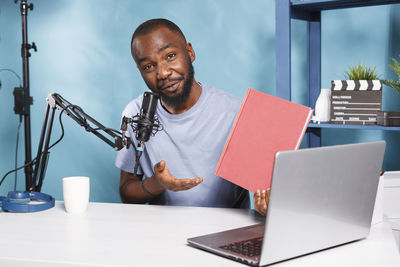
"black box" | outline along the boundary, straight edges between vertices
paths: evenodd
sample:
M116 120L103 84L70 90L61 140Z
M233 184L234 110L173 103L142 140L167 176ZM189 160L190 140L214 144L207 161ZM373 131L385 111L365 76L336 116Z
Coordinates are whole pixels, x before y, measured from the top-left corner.
M400 111L378 111L377 114L377 123L378 125L387 126L400 126Z

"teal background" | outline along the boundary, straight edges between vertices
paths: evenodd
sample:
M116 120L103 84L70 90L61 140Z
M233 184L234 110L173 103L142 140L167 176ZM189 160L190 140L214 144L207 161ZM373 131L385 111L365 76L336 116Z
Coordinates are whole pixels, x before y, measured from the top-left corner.
M271 94L275 94L275 0L202 0L149 1L127 0L38 0L33 2L35 7L28 15L29 42L35 41L39 51L30 57L30 73L31 91L34 101L31 111L33 158L36 154L46 104L45 99L48 93L57 92L70 102L80 106L87 113L107 127L119 129L121 111L129 101L146 91L146 87L130 55L130 39L135 28L142 22L151 18L162 17L170 19L179 25L196 51L195 71L197 80L225 90L242 98L248 87ZM322 88L329 88L331 79L344 79L343 74L347 66L362 63L377 67L383 78L397 78L387 65L390 57L397 57L400 52L400 5L392 5L331 11L324 12L322 16ZM65 134L63 141L52 149L42 192L53 195L57 199L62 199L61 177L80 175L91 177L91 201L108 202L119 202L118 186L119 182L119 171L114 165L116 151L63 115ZM13 88L19 85L17 79L10 73L0 72L1 87L0 92L0 177L14 167L18 116L13 113ZM22 76L22 63L20 52L22 39L20 8L11 0L0 0L0 68L10 68ZM383 170L400 170L400 132L332 129L323 129L323 145L341 144L382 139L388 141ZM292 21L292 101L306 104L306 24L301 21ZM384 110L400 110L400 94L389 88L384 87ZM14 175L10 175L0 188L0 196L14 188ZM22 165L24 160L23 126L21 128L18 155L18 165ZM25 189L24 172L20 171L18 175L17 189ZM56 140L60 134L59 123L55 120L52 141Z

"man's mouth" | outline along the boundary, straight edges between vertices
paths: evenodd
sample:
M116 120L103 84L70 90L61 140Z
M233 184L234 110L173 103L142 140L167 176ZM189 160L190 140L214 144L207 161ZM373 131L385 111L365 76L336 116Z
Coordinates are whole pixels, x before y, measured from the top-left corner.
M167 83L163 85L160 87L160 91L165 92L173 92L177 90L179 86L181 81L182 81L180 78L179 80L175 80Z

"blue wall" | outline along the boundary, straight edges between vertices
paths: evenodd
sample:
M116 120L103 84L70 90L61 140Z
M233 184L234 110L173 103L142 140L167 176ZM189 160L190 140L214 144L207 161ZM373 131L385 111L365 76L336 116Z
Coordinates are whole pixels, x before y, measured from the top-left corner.
M108 127L119 129L121 111L128 102L146 90L130 54L130 40L132 32L142 22L153 17L164 17L170 19L178 24L194 47L197 57L194 64L197 80L226 90L242 98L248 87L275 95L275 0L218 0L141 1L123 0L82 1L76 0L34 0L35 9L29 13L29 41L37 44L39 50L30 57L31 94L35 100L32 109L32 149L35 156L45 109L45 99L48 93L57 92L72 103L80 106L90 115ZM328 87L331 79L341 79L347 66L363 62L377 67L384 77L394 77L387 66L389 58L400 54L400 5L332 11L323 14L322 57L322 87ZM46 177L42 191L62 199L61 177L83 174L91 178L91 201L118 202L119 171L114 165L115 151L65 116L65 136L63 141L52 149ZM17 79L9 73L0 72L0 79L3 85L0 92L0 177L14 167L15 150L18 116L13 113L13 88L18 85ZM21 75L21 22L19 6L11 0L0 0L0 68L11 68ZM323 131L323 144L327 145L380 139L385 138L388 142L388 152L385 157L384 170L399 170L400 133L338 130ZM306 104L305 22L293 21L292 26L293 35L292 52L293 60L292 75L293 101ZM384 88L384 108L389 109L400 109L400 95L389 88ZM0 196L13 189L14 179L12 174L0 188ZM18 165L22 165L24 158L23 129L21 129ZM24 189L24 173L19 171L17 189ZM55 122L53 141L60 135L59 124Z

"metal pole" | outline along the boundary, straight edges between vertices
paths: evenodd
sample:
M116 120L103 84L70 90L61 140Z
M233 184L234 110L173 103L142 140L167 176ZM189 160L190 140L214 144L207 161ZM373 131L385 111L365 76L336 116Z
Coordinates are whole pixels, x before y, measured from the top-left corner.
M32 45L28 44L27 28L27 21L28 9L33 10L33 4L27 4L26 0L21 0L20 8L21 12L22 24L22 35L23 41L21 49L21 54L23 66L23 79L24 101L24 122L25 144L25 164L31 162L32 158L31 145L31 134L30 111L30 106L32 103L32 99L30 96L29 73L29 59L30 55L29 51L32 47L36 52L36 47L33 42ZM33 185L32 176L32 164L30 164L25 167L26 187L27 191L31 190Z

